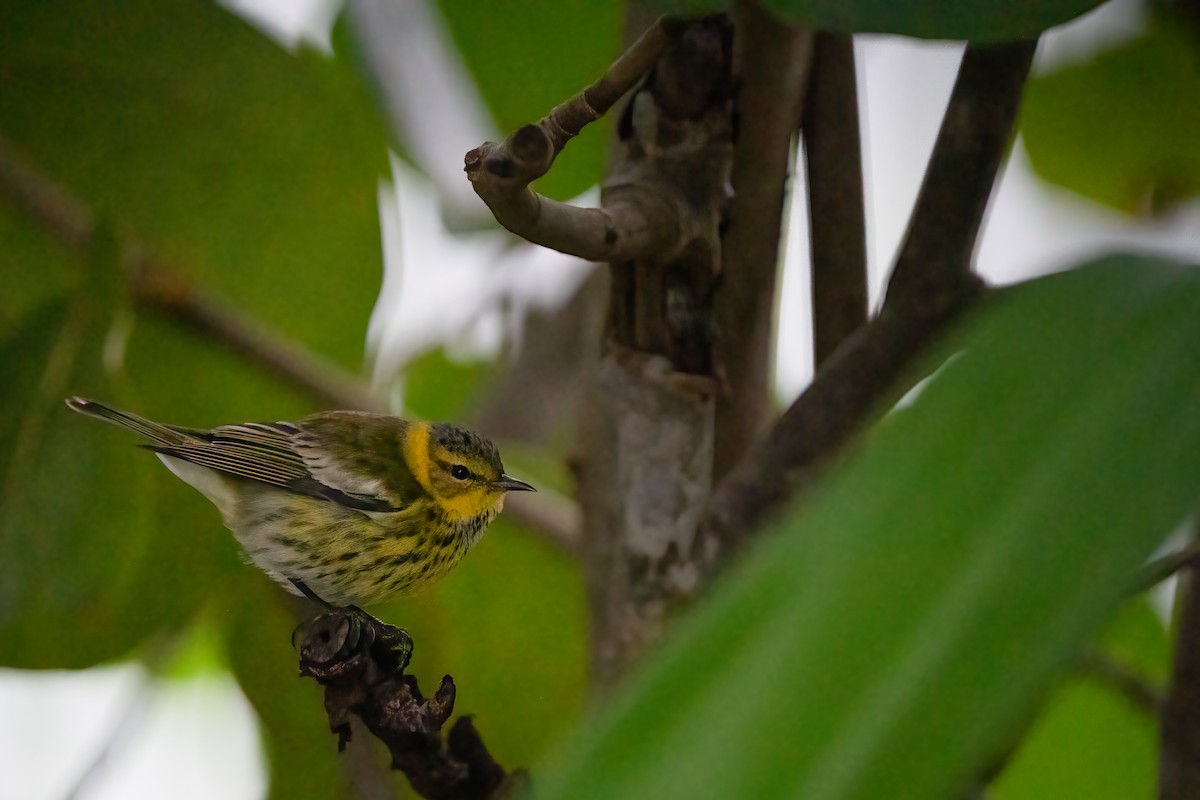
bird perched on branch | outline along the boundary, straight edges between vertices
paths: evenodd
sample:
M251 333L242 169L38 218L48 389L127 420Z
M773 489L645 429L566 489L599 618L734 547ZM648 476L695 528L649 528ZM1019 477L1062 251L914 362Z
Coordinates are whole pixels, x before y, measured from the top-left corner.
M74 397L65 401L72 410L120 425L148 438L147 444L173 473L214 502L250 560L289 590L333 606L348 607L379 602L437 581L458 563L500 511L507 491L535 491L531 485L505 475L498 451L490 441L454 425L407 421L397 417L351 411L322 412L295 422L247 423L202 430L157 423L86 398Z

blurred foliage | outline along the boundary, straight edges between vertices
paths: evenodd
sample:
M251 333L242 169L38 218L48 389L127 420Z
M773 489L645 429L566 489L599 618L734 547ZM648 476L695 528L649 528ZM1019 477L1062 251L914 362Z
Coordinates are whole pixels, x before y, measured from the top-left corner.
M1065 661L1095 634L1126 593L1135 569L1195 507L1200 471L1200 315L1200 269L1122 256L1015 287L966 328L942 355L960 350L911 405L890 415L826 486L776 527L666 643L656 658L569 748L541 771L533 796L584 798L780 796L839 798L915 797L950 797L1005 752Z
M182 646L194 652L169 661L172 669L215 669L226 660L261 717L274 797L348 797L350 791L315 683L298 679L289 636L301 610L287 595L240 560L236 545L205 498L167 473L125 433L73 414L61 402L75 392L101 397L169 422L205 426L243 419L287 419L315 410L303 396L232 351L166 316L129 305L112 236L100 236L92 255L82 259L66 251L10 205L0 203L0 350L6 377L0 384L0 508L0 665L80 668L105 661ZM332 61L307 51L291 55L212 2L125 2L118 13L94 0L13 1L0 3L0 132L50 177L102 215L122 238L144 242L205 289L329 359L357 371L362 363L366 325L382 277L375 185L386 167L388 136L371 90L354 67L353 45L338 32ZM460 710L475 714L498 755L527 764L570 723L584 696L584 616L577 571L561 557L507 525L492 532L455 579L435 594L387 609L418 632L417 669L426 686L451 671L463 687ZM435 419L459 419L492 372L490 365L461 366L435 354L420 359L407 376L418 414ZM193 630L199 618L208 633L201 653L179 632ZM599 175L600 133L581 189ZM543 681L539 694L520 697L529 680ZM603 70L604 59L580 70Z
M1123 800L1153 797L1157 774L1157 721L1153 715L1086 673L1075 672L1054 695L991 791L996 800L1040 800L1044 798L1088 798L1092 800ZM1108 658L1161 688L1168 672L1170 650L1164 625L1143 597L1126 605L1106 634L1101 651Z
M1152 20L1145 35L1102 52L1084 63L1069 65L1029 81L1020 122L1025 146L1035 170L1046 180L1065 186L1091 199L1129 213L1153 214L1168 210L1200 193L1200 70L1200 31L1190 29L1172 16Z
M785 20L816 28L856 32L889 33L933 39L954 39L989 42L1034 38L1046 29L1068 21L1099 5L1102 0L1042 0L1032 3L1025 0L976 0L964 3L952 0L812 0L765 0L765 4Z
M165 675L230 668L261 717L274 798L351 796L315 683L298 679L288 634L306 609L241 560L212 507L116 430L68 413L61 400L72 393L93 394L170 422L203 426L243 419L288 419L315 409L293 388L176 320L132 306L121 288L116 239L143 240L198 284L339 365L357 371L381 270L375 184L386 166L387 131L342 30L335 37L336 59L284 51L212 2L130 0L115 9L96 0L0 1L0 133L99 214L99 237L87 258L72 254L0 202L0 625L0 666L79 668L118 658L166 659ZM1196 277L1158 264L1127 259L1038 283L972 330L972 351L952 364L911 409L893 415L815 506L789 520L708 603L575 750L535 779L537 789L562 796L750 796L752 786L771 794L828 768L830 796L886 796L890 787L945 787L1006 745L1050 687L1061 660L1095 633L1119 597L1122 576L1195 498L1197 385L1181 366L1196 364ZM462 566L436 588L375 611L411 630L418 644L412 668L427 689L449 671L493 752L507 767L534 763L565 735L585 706L587 614L579 570L563 556L502 518ZM1193 82L1183 41L1156 27L1143 39L1034 82L1023 127L1031 158L1047 177L1122 209L1167 203L1195 194ZM503 131L536 119L598 77L620 49L623 4L527 0L499 5L439 0L455 39ZM1002 800L1050 796L1130 796L1148 785L1154 740L1145 720L1092 680L1073 679L1059 690L994 788ZM998 39L1031 33L1093 7L1094 1L802 4L779 0L771 4L794 19L933 37ZM436 351L412 363L405 376L412 413L431 419L460 419L475 407L497 373L494 364L457 365ZM1119 619L1103 646L1114 657L1161 681L1167 657L1163 632L1140 601ZM611 129L606 121L572 142L539 189L567 198L598 182ZM505 448L537 484L569 485L558 453ZM711 10L715 2L655 0L665 10Z

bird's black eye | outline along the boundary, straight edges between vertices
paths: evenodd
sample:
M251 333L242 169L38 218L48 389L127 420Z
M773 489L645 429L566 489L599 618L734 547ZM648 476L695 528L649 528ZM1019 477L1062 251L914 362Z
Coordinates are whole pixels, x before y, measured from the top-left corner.
M465 480L470 476L470 472L464 465L454 465L450 470L452 477L458 480Z

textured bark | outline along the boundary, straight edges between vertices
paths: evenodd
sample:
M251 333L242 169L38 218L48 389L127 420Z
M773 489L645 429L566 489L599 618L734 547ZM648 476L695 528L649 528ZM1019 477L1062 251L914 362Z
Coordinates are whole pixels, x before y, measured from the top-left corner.
M595 674L602 685L621 673L650 642L657 640L674 604L693 593L698 575L691 556L698 521L711 487L716 383L712 378L712 297L720 256L719 229L726 208L731 146L730 27L717 17L692 25L630 101L617 128L620 138L603 201L641 186L671 185L682 213L680 246L668 257L653 257L610 264L608 340L582 421L578 468L585 529L585 563L591 600Z
M333 609L299 626L294 634L301 675L314 678L325 688L325 710L341 751L350 740L354 721L358 720L390 750L393 768L405 774L417 795L435 800L493 800L517 794L526 784L524 772L507 773L489 753L469 717L460 717L445 736L442 730L454 710L456 687L450 676L444 676L436 693L428 699L421 694L414 676L402 674L408 656L397 659L396 651L387 645L401 632L373 618Z

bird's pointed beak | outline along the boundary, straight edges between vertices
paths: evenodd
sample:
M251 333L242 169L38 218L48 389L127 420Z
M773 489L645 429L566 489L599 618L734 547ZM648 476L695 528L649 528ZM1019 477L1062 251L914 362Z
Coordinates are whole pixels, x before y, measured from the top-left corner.
M498 480L491 482L493 487L501 491L537 491L534 487L529 484L506 475L502 474Z

